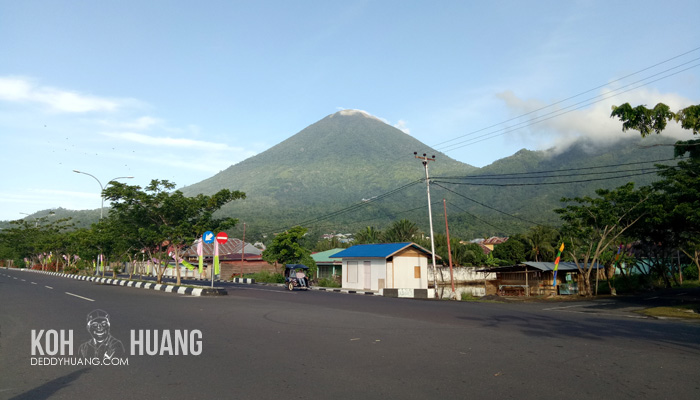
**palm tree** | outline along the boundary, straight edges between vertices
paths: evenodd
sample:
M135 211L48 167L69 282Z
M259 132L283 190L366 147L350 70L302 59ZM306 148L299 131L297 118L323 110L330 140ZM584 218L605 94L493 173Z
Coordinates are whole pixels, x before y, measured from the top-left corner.
M372 244L379 243L382 235L380 231L375 228L371 226L367 226L363 231L357 232L354 236L354 243L359 244Z
M551 227L538 225L539 226L532 227L524 237L524 238L528 245L529 249L527 255L531 260L533 257L535 262L547 259L553 259L555 254L556 242L559 236L559 232L555 229Z
M394 242L409 242L414 240L414 237L418 235L420 231L416 224L406 219L402 219L393 223L387 230L384 234L384 241L389 243Z

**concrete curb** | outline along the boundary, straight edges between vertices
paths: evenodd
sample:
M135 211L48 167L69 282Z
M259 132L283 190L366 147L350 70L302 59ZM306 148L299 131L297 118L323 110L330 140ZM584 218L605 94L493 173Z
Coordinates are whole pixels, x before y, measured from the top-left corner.
M206 287L196 288L156 283L152 282L139 282L121 279L94 277L70 274L54 272L32 270L24 269L27 271L61 277L70 278L77 280L87 281L104 284L162 291L168 293L173 293L196 296L216 296L227 295L227 290L221 287L207 288Z
M396 298L403 298L426 299L431 299L430 293L432 292L434 298L434 290L428 289L401 288L397 289L392 289L386 288L382 290L385 297Z
M216 279L213 281L218 282L229 283L250 284L254 284L256 283L254 279L250 278L234 278L231 280ZM207 282L211 282L211 279L207 279L190 277L184 277L183 275L182 279L200 281ZM169 278L173 278L175 277L169 276L163 276Z
M366 291L351 289L332 288L320 287L313 287L313 286L309 288L312 290L330 292L338 293L351 294L370 295L381 296L381 294L377 292L371 291ZM286 287L286 284L276 283L264 283L258 282L254 284L265 286L271 286Z
M381 293L372 291L366 291L350 289L331 288L319 287L313 287L310 289L314 290L339 293L352 294L368 295L377 296L381 296Z

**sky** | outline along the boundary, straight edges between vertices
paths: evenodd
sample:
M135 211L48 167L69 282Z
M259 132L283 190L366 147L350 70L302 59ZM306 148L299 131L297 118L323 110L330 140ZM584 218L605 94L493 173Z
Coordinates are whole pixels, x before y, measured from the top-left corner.
M675 110L700 102L700 1L673 1L576 1L302 1L122 0L118 1L0 0L0 132L4 170L0 192L0 220L16 220L38 211L56 208L99 209L101 187L116 177L126 183L145 186L153 179L166 179L180 186L196 183L269 148L328 115L346 109L361 109L455 159L480 168L521 149L560 151L581 137L597 143L614 143L637 134L621 132L621 123L609 117L612 104L667 104ZM688 137L673 125L666 134Z

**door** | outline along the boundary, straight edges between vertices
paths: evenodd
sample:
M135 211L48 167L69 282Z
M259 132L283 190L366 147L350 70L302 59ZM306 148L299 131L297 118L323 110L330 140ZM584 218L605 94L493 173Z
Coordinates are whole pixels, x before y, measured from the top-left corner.
M371 290L371 262L369 261L364 261L364 289L369 290Z

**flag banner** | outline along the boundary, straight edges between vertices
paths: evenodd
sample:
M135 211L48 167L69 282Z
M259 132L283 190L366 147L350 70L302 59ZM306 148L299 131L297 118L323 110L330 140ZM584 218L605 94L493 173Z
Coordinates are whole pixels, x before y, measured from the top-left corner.
M561 255L564 249L564 243L562 243L556 258L555 261L554 274L553 279L553 283L552 285L556 287L556 279L558 268L558 266L560 262Z
M180 263L184 265L184 266L190 270L194 270L197 268L185 260L183 259L179 261L181 262Z
M219 268L219 252L218 241L214 241L214 273L215 275L220 273Z
M199 272L200 276L203 272L203 238L200 237L197 247L198 262Z

